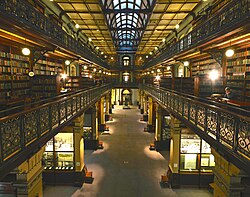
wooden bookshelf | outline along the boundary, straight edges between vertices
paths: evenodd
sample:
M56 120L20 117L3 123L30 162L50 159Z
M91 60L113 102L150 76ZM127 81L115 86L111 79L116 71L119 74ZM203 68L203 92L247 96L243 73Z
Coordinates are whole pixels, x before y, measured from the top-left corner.
M193 94L194 92L194 81L192 77L175 77L174 80L174 90L180 92L186 93L189 94Z
M29 57L28 57L21 55L21 50L13 47L10 47L1 45L0 48L0 100L2 100L19 97L20 96L26 96L29 94L30 86L30 80L28 75L29 69Z
M83 89L93 87L95 85L94 80L93 78L83 77L82 77L80 81L80 87Z
M220 74L222 71L222 67L216 60L209 56L198 59L192 62L191 72L192 76L194 79L194 94L195 96L206 97L210 96L210 95L215 93L222 94L224 93L223 78L224 77L221 77L213 82L209 77L209 73L213 70L217 70Z
M249 49L245 49L237 50L235 53L232 58L227 58L226 65L226 85L232 89L238 98L236 99L243 100L250 100L250 49L248 48Z
M43 59L39 59L35 65L34 68L35 75L54 75L62 73L63 68L63 64L61 60L52 59L52 58L43 57Z
M47 98L56 96L60 94L61 81L59 80L61 79L60 75L49 76L43 75L36 75L33 77L32 84L32 88L33 96L36 97L43 98Z
M163 77L162 79L161 77L160 86L160 87L168 89L172 89L172 78L168 77Z
M69 76L65 81L64 88L68 90L69 91L76 91L80 89L81 89L80 84L80 77L78 76Z
M210 71L214 69L220 71L221 71L221 65L217 62L216 61L216 60L209 57L207 58L198 60L194 61L193 60L192 67L192 74L193 78L195 76L204 76L208 75Z

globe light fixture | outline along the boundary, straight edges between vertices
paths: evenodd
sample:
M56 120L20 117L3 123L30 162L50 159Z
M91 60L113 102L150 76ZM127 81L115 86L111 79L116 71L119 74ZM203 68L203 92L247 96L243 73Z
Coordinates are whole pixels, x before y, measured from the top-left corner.
M66 60L65 63L65 65L68 65L66 66L70 65L70 61L68 60Z
M30 49L26 47L22 49L22 51L23 55L27 56L30 55Z
M211 70L209 73L209 78L213 81L217 80L219 78L219 74L218 70Z
M225 54L227 57L232 57L234 54L234 50L232 49L227 49L227 52L226 50Z
M29 71L28 75L31 77L32 77L36 74L32 71Z
M185 61L183 62L184 66L189 66L189 61Z

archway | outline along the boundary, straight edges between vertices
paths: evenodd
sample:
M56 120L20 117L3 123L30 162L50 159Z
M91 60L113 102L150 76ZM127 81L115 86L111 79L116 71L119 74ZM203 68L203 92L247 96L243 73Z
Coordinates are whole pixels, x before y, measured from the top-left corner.
M121 103L124 105L131 105L132 103L132 90L130 89L123 89L121 93Z

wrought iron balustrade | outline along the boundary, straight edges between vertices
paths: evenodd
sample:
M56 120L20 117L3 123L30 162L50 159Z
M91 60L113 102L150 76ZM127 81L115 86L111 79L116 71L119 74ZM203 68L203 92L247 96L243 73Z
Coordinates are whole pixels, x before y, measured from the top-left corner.
M202 138L208 142L213 147L227 156L235 165L243 168L246 172L250 174L250 120L249 113L244 110L233 108L232 109L228 106L224 105L219 107L202 102L199 98L195 99L194 97L189 98L183 94L179 94L175 92L149 85L141 84L140 88L155 99L160 104L178 118L183 121Z
M8 165L11 160L12 159L19 156L18 154L26 150L37 142L37 145L40 147L44 145L38 142L38 141L44 138L50 139L58 131L56 130L65 127L69 122L82 113L90 106L100 99L100 97L110 91L112 87L111 85L105 85L101 86L79 92L39 106L8 116L0 118L0 179L9 172L8 171L10 165Z
M108 65L102 60L86 46L81 43L69 35L60 27L40 12L33 7L29 2L22 0L1 0L0 5L0 17L7 21L12 20L16 21L16 26L20 26L21 29L25 25L30 27L30 30L35 30L41 33L41 35L45 35L52 40L53 40L53 44L58 45L77 54L78 54L87 59L101 66L108 68Z
M188 50L196 47L210 40L221 33L225 33L225 31L231 31L234 29L239 28L239 25L248 25L250 18L250 0L234 0L226 6L222 10L215 14L203 23L189 33L177 42L170 46L160 54L154 58L144 63L143 67L146 68L157 65L157 64L162 62L176 55Z

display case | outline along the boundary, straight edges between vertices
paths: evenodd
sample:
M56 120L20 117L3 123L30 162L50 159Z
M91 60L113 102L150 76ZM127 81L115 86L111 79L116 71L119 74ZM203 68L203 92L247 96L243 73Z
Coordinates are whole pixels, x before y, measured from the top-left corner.
M162 127L161 140L165 141L170 140L171 136L170 129L170 119L171 121L170 115L165 115L163 116L162 117Z
M203 140L198 136L194 134L183 134L182 132L181 136L180 149L180 171L183 172L212 172L212 170L215 165L214 161L214 157L211 153L211 150L210 145Z
M92 138L92 128L90 127L83 127L83 135L85 140L91 140Z
M43 157L44 169L47 170L74 170L74 146L73 133L59 133L46 143L45 150Z

